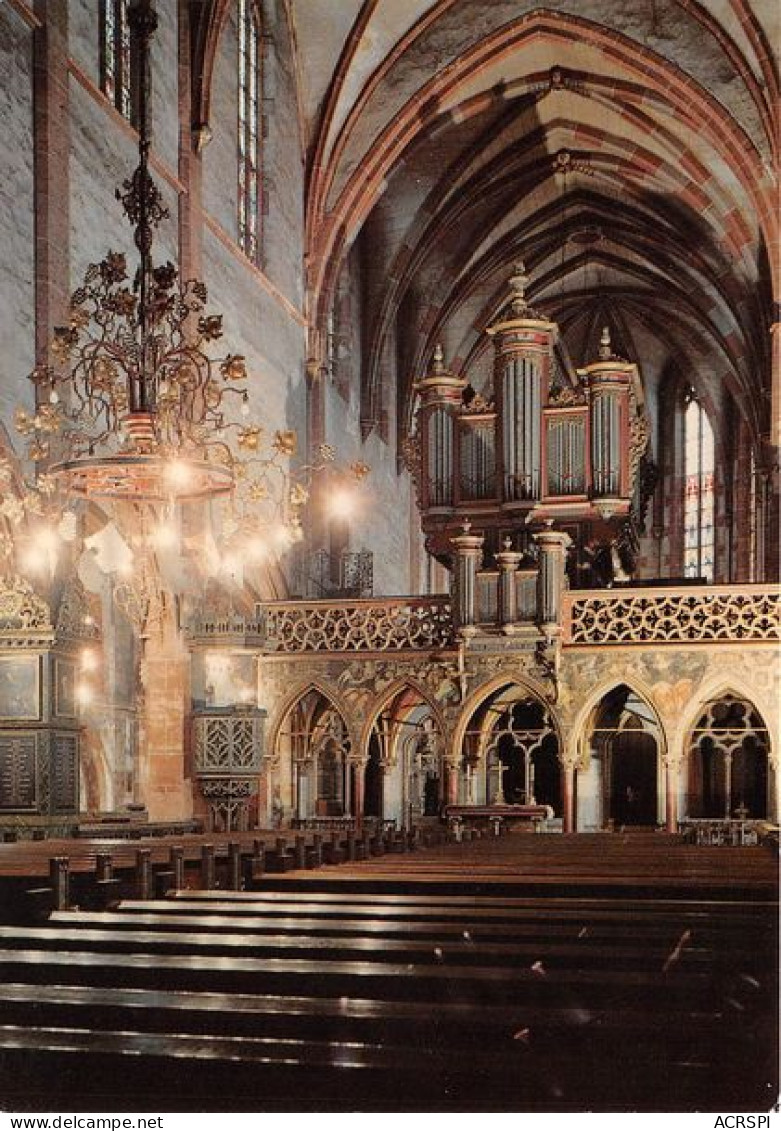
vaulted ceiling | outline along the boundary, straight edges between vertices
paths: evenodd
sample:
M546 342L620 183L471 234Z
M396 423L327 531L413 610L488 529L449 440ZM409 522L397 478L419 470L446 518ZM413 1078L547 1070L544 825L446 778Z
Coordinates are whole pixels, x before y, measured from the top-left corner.
M363 394L369 419L387 397L387 382L398 380L397 412L402 428L411 407L410 381L423 372L436 340L443 340L450 362L479 374L485 365L482 328L499 303L513 262L523 258L532 276L531 301L560 324L572 359L579 365L593 352L598 325L608 320L624 348L657 383L671 369L688 376L714 408L723 408L727 391L743 406L755 435L767 432L773 283L779 277L775 159L778 76L770 45L778 42L776 0L553 0L289 0L308 150L307 249L312 314L322 330L349 249L362 249Z

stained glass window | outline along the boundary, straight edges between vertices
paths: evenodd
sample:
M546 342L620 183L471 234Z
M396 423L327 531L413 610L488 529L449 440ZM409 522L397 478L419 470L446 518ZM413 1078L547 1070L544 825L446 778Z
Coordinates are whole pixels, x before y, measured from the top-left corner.
M134 70L128 12L131 0L102 0L100 8L101 18L101 89L121 114L133 124L135 119L134 98Z
M256 265L260 258L260 82L260 28L254 0L239 0L238 9L239 22L238 31L238 231L240 248Z
M714 567L714 444L712 428L705 412L693 394L689 398L684 417L684 466L685 486L684 509L684 576L693 578L700 577L712 583Z

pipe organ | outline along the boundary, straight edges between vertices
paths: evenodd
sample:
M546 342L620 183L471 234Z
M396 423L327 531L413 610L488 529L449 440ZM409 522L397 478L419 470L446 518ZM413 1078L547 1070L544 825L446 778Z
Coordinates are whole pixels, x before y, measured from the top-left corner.
M521 264L510 279L510 296L497 319L486 329L494 348L493 389L487 394L475 394L466 378L448 371L438 346L430 373L414 386L420 397L417 419L417 440L420 450L416 464L423 525L430 551L449 566L453 559L453 540L467 518L483 536L486 547L497 553L508 535L517 548L528 546L525 530L555 526L569 533L574 545L609 546L634 518L633 504L641 452L632 450L648 443L637 365L613 355L608 330L604 330L597 360L577 371L561 364L557 354L558 326L530 307L524 294L528 280Z

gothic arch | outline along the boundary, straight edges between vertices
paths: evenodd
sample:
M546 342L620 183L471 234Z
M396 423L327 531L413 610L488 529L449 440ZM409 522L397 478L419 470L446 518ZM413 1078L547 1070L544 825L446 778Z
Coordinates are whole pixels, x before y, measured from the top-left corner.
M547 696L531 681L506 673L482 685L469 698L461 713L449 757L449 804L460 800L467 804L546 804L554 812L563 811L564 804L562 772L563 738L560 725Z
M356 750L362 759L367 756L369 740L373 729L381 712L397 697L405 690L412 692L428 707L435 721L444 742L447 737L447 730L442 712L429 692L417 681L413 679L400 678L384 691L380 697L374 700L370 706L366 721L361 730Z
M682 716L676 733L679 740L679 744L683 744L683 754L686 755L686 743L708 703L719 699L731 697L745 701L753 707L762 720L768 734L769 748L768 755L771 761L777 761L779 742L773 726L774 714L757 694L756 689L749 686L741 678L717 676L703 682L689 708Z
M315 692L331 703L344 722L352 751L359 749L356 739L357 731L352 713L343 699L334 688L319 680L311 680L299 686L282 700L281 704L277 707L268 734L267 748L275 755L277 750L281 730L291 710L310 692Z
M578 734L578 827L631 826L656 826L661 819L664 802L666 739L662 718L651 694L642 694L632 682L614 677L592 694L580 717Z
M441 805L447 732L442 714L432 697L417 681L403 678L396 681L372 704L360 741L361 766L364 788L363 801L365 813L369 816L393 819L405 827L409 819L438 814ZM379 725L385 712L395 707L392 727L383 733ZM431 727L426 727L426 720L431 720Z
M586 753L585 744L588 738L588 730L589 722L595 710L610 692L621 686L625 686L647 704L656 717L661 739L659 753L659 758L666 758L669 747L668 735L662 713L655 700L652 688L633 673L630 678L619 678L614 673L604 678L588 696L575 717L571 725L572 749L577 752L578 764L584 764Z
M548 711L559 743L560 758L564 748L564 735L560 721L551 703L544 687L535 680L506 672L495 677L479 685L468 697L462 707L453 731L448 757L453 760L460 756L465 735L470 721L477 710L489 697L503 688L514 686L531 697L540 701Z
M316 262L314 285L318 325L327 311L344 252L372 209L381 186L412 141L455 101L457 88L497 58L522 52L535 38L545 35L562 36L610 54L615 66L635 81L641 74L643 87L653 91L673 108L687 128L699 130L716 150L730 161L743 194L754 206L766 243L772 248L775 224L767 190L763 190L762 161L756 146L711 92L683 73L669 59L614 30L608 33L592 20L570 14L537 10L523 15L487 36L428 82L378 135L372 163L358 162L333 200L332 191L336 172L345 153L351 128L360 117L362 106L355 107L311 184L308 211L314 217L310 230L310 250Z
M682 767L684 778L684 816L704 818L729 818L743 814L754 819L773 818L777 812L777 752L771 731L752 691L738 688L741 681L713 682L706 694L702 688L695 709L688 714L682 728ZM728 723L730 712L736 716Z

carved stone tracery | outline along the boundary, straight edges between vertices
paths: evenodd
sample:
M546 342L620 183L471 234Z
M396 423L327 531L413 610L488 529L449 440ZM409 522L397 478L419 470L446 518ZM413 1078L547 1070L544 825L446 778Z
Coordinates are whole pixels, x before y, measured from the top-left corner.
M781 599L777 592L761 591L757 592L722 592L619 594L573 597L571 601L571 621L568 643L572 645L635 643L669 643L719 641L778 641L781 637Z

